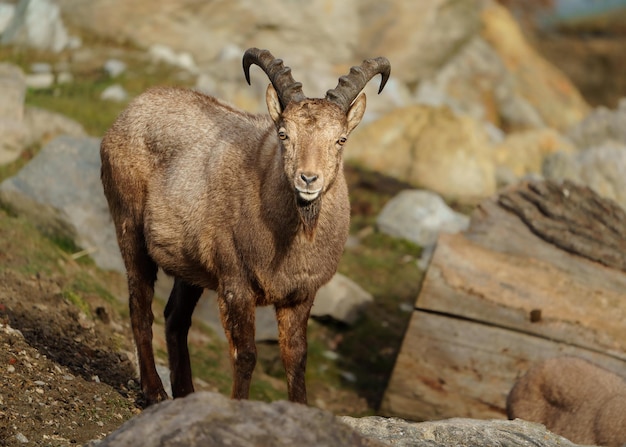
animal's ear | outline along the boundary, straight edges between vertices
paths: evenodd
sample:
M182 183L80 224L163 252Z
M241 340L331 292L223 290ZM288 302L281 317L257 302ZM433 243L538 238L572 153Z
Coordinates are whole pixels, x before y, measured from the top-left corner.
M357 98L353 103L349 109L347 113L348 133L350 133L360 122L364 114L366 107L366 98L365 94L360 94Z
M269 113L274 122L278 124L282 110L282 109L278 95L271 82L268 86L266 93L266 101Z

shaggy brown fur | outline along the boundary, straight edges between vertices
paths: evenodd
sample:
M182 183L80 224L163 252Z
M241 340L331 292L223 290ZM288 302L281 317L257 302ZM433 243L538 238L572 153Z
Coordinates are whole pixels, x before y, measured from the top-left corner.
M573 442L588 445L621 446L626 444L626 382L620 377L585 360L573 357L560 357L546 360L534 366L516 382L507 399L507 411L510 419L518 418L543 424L551 431L567 438Z
M192 312L204 288L216 289L222 322L229 343L234 375L232 397L247 398L256 358L254 311L256 305L274 305L278 319L280 349L287 375L289 399L305 403L306 325L316 291L334 275L348 234L349 204L342 159L342 144L360 120L366 107L364 94L346 109L328 99L305 99L299 86L268 52L254 49L245 53L244 72L251 63L263 64L272 82L267 91L268 116L248 114L218 100L190 90L170 88L153 88L135 99L108 130L101 144L102 180L128 275L130 315L138 353L142 389L149 404L167 398L155 368L151 340L153 286L159 266L176 280L165 311L167 341L174 398L193 392L187 340Z

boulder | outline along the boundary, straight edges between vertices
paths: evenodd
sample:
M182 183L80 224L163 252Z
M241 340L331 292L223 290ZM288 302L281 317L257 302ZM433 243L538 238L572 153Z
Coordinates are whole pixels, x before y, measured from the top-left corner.
M575 445L564 438L550 432L543 425L524 421L520 419L513 421L465 419L461 418L415 423L396 418L385 418L376 416L359 418L343 416L338 419L365 437L377 440L394 447L480 446L485 447L498 447L502 446L513 447L555 446L570 447Z
M123 271L123 264L118 249L114 230L100 180L100 171L99 138L80 138L64 136L56 138L44 147L37 156L22 169L17 175L6 180L0 184L0 202L15 213L26 215L45 233L56 239L70 241L90 253L97 265L105 269Z
M210 290L205 290L194 311L193 319L210 327L221 340L226 341L226 337L224 331L220 318L219 310L217 302L217 292ZM256 307L255 318L255 341L274 341L278 340L278 328L276 318L275 310L272 306ZM167 293L161 296L167 299L172 286L167 288Z
M426 190L404 190L394 197L385 205L377 218L377 225L381 232L396 237L407 239L422 247L434 246L440 233L456 233L467 229L469 222L469 217L456 212L449 207L439 195Z
M0 165L11 162L18 158L24 147L27 135L27 131L23 123L24 113L24 102L26 91L25 77L21 69L14 65L6 63L0 63Z
M548 156L545 161L542 169L543 175L547 178L559 181L566 179L588 186L602 196L613 200L626 209L626 161L626 143L607 142L598 146L574 153L557 152Z
M482 0L457 1L453 0L405 1L390 1L382 3L375 0L359 1L358 9L360 23L357 53L361 58L383 55L389 58L392 64L392 75L409 84L415 84L434 75L454 54L480 30L481 22L481 10L486 2Z
M509 11L495 2L483 11L481 36L496 52L507 71L507 77L500 82L496 80L492 85L497 86L496 90L504 88L510 92L500 92L505 96L512 96L534 109L544 125L559 130L564 130L578 122L588 114L589 108L579 91L566 76L537 53L526 40L519 26ZM515 121L510 115L504 124L516 127Z
M269 403L241 400L231 400L219 394L206 392L196 392L184 398L167 401L150 407L102 440L91 442L88 446L119 447L140 445L146 447L167 445L191 447L210 445L226 445L234 447L257 446L300 446L304 447L351 446L443 447L453 445L530 447L538 445L572 447L576 445L547 431L543 425L520 421L483 421L464 419L454 419L434 422L412 423L398 419L389 419L378 417L353 418L349 417L336 417L329 413L318 409L284 401Z
M347 277L337 272L329 282L318 290L311 313L313 317L328 318L349 325L353 325L369 303L373 302L373 296Z
M572 83L562 74L544 59L527 43L518 25L507 10L493 2L481 12L479 29L453 53L437 71L420 82L415 99L420 103L432 105L447 105L457 112L470 115L476 119L487 121L498 127L510 130L518 130L531 128L552 127L563 130L584 117L588 110L588 106Z
M525 176L542 173L542 167L545 159L552 154L559 152L565 154L570 154L577 152L577 148L565 137L555 130L550 128L543 128L520 131L511 133L499 144L494 149L495 162L499 173L505 171L509 180L503 180L501 175L498 180L500 184L514 183Z
M313 446L320 447L329 446L384 446L385 444L363 437L338 420L331 414L318 409L282 401L269 404L245 400L232 400L219 394L206 392L196 392L184 398L167 401L150 407L138 416L132 419L97 444L100 447L114 446L119 447L140 445L146 447L165 445L187 447L213 445L226 445L234 447L255 446Z
M54 52L60 52L71 44L71 39L62 21L59 6L52 0L21 0L18 4L14 15L0 39L0 43L34 48L40 50L50 50Z
M626 146L626 97L619 102L617 109L612 110L602 106L595 109L581 121L569 129L567 133L568 136L579 149L586 149L602 145L606 143L619 143Z
M448 198L470 201L489 196L495 192L495 167L492 148L487 133L482 125L470 117L456 115L448 107L432 107L421 105L414 105L404 108L396 109L377 120L357 129L348 144L345 154L346 159L361 164L369 169L382 173L418 187L431 190Z

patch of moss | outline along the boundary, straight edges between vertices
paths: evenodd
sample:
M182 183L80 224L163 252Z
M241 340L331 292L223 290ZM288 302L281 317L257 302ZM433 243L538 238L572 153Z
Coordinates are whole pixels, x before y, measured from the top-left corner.
M7 267L29 275L48 274L55 272L62 272L62 265L63 255L61 251L37 230L33 224L22 217L13 215L4 210L0 210L0 253L5 253L0 259L0 268L5 261Z
M81 295L71 290L67 289L63 291L63 297L75 306L86 315L91 318L91 310L89 304L85 302Z
M17 174L40 150L40 145L35 145L26 148L23 150L17 159L10 163L0 165L0 182Z
M87 271L83 270L79 270L76 275L73 276L68 287L70 291L79 294L87 295L91 294L96 295L102 298L106 301L112 304L116 304L118 302L108 289L104 287L100 281L95 278Z

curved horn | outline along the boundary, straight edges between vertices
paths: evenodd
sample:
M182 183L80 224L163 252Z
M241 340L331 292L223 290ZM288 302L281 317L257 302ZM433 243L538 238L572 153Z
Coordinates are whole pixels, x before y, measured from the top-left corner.
M291 75L291 69L284 66L282 59L277 59L267 50L261 50L257 48L250 48L244 54L242 62L246 80L250 86L250 76L249 69L252 64L258 65L267 75L276 91L283 109L291 102L297 102L306 98L302 91L302 84L295 81Z
M336 88L328 91L326 94L326 99L337 104L346 112L359 93L372 78L377 74L381 74L382 78L378 93L380 94L384 87L390 75L390 64L387 58L381 57L364 60L361 65L352 67L349 74L339 78L339 82Z

